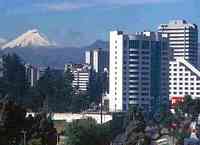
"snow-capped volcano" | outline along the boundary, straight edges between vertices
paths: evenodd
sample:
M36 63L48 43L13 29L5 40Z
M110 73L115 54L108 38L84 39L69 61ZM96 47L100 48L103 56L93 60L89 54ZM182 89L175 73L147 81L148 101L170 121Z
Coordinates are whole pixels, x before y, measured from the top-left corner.
M34 30L30 30L13 40L9 42L2 46L2 49L8 48L25 47L34 47L40 46L47 47L45 46L50 46L54 45L50 43L49 40L36 29L32 29Z
M7 41L6 39L2 38L0 38L0 47L4 45Z

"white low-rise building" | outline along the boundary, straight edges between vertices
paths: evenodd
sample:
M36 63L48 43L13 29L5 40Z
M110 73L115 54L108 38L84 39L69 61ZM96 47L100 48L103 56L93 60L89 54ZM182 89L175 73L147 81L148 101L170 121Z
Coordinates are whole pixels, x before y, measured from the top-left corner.
M57 121L61 121L72 122L73 120L84 119L89 118L93 118L99 125L101 122L101 114L100 112L96 112L94 113L53 113L52 116L52 120ZM108 122L112 120L112 114L104 113L103 111L102 116L102 123L104 123ZM32 112L33 113L27 113L26 117L27 116L31 115L33 116L37 115L36 114Z
M191 95L193 99L198 98L200 98L200 71L183 58L178 58L174 61L171 61L170 64L170 71L169 80L169 87L170 99L172 100L172 104L176 103L176 100L182 98L187 95Z
M76 92L77 91L86 91L88 90L89 80L90 82L91 67L89 65L85 64L66 64L65 67L65 71L70 70L73 76L73 80L72 85Z

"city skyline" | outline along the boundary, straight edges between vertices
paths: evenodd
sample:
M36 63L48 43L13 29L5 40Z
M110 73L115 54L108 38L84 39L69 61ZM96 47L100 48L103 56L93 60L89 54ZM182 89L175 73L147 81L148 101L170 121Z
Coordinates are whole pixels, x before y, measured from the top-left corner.
M200 2L197 0L186 1L182 0L124 0L126 1L112 0L106 1L104 0L100 2L96 0L87 1L79 0L74 1L68 0L57 0L53 2L48 0L39 1L39 0L30 1L18 0L10 1L12 0L2 0L0 3L0 8L1 12L0 17L1 21L0 34L1 42L4 39L9 40L13 39L17 36L29 30L34 28L38 29L48 37L49 39L54 41L58 44L69 46L80 46L88 44L98 39L104 40L108 40L108 32L111 30L121 29L125 31L132 32L147 30L155 31L160 24L165 23L172 19L185 19L200 26L200 21L198 11L199 6L200 8Z

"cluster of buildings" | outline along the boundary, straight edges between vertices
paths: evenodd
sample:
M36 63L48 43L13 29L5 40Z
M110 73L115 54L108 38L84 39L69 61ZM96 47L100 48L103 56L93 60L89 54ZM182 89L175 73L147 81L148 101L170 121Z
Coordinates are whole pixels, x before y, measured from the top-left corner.
M156 32L138 32L133 34L129 34L122 31L111 31L109 43L110 43L109 51L106 51L100 48L96 48L85 52L85 62L82 64L66 64L64 70L65 71L71 71L73 75L73 81L72 85L77 93L88 91L88 87L92 77L96 73L106 73L109 79L109 84L108 93L103 100L110 112L126 111L131 107L139 107L147 111L156 109L160 105L164 104L168 105L172 104L173 105L182 100L187 95L191 95L193 99L200 98L200 74L198 60L198 29L197 25L188 22L184 20L173 20L166 24L161 24L158 28ZM30 65L26 65L29 80L31 85L34 86L35 82L39 79L43 71Z
M109 79L109 90L103 101L105 101L110 112L127 111L131 106L140 107L147 111L155 109L161 104L165 104L169 105L169 101L173 105L182 100L187 95L191 95L193 99L200 98L200 73L198 59L198 26L190 23L184 20L173 20L166 24L161 24L158 28L156 32L138 32L133 34L129 34L122 31L111 31L109 43L110 43L109 52L100 48L96 48L85 52L85 62L82 64L66 64L64 70L65 71L71 71L73 75L73 81L72 85L76 92L83 92L88 91L88 86L91 80L92 81L91 77L98 73L107 75ZM45 72L46 68L40 68L27 64L26 65L26 69L27 77L31 86L34 86L37 81ZM2 61L0 61L0 69L2 69Z
M144 32L132 34L127 34L121 31L114 31L110 32L110 46L109 93L108 97L109 101L109 111L113 112L118 111L127 111L130 106L137 106L147 111L154 109L159 105L164 104L168 104L170 99L172 104L176 104L178 101L182 101L185 95L191 95L194 99L200 97L200 72L198 68L198 29L197 25L189 23L184 20L174 20L169 22L169 24L161 24L158 28L157 32Z
M95 74L103 74L107 75L109 66L109 55L108 51L104 50L100 48L94 48L96 49L89 50L85 52L85 63L81 64L66 64L64 70L66 71L68 70L72 72L73 78L72 86L76 92L87 92L88 90L89 85L90 81L93 81L93 76L94 78Z

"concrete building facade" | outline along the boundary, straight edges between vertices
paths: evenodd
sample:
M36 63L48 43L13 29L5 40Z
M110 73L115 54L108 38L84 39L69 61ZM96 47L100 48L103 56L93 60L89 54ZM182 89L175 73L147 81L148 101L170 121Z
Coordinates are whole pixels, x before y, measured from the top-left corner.
M184 98L184 96L189 95L191 95L193 99L200 98L200 71L183 58L177 58L176 61L171 61L170 74L169 82L170 92L170 99L172 100L172 104L176 104L176 100L179 100L180 98Z
M196 67L198 63L198 26L195 24L190 23L185 20L173 20L168 23L170 24L161 24L158 29L160 33L168 35L169 39L169 45L171 53L170 52L171 58L171 59L182 58L183 58L188 61Z
M161 24L158 29L160 33L163 34L168 35L169 39L170 53L170 70L169 81L170 87L169 85L170 98L172 102L172 104L177 101L182 99L186 95L190 95L194 98L199 97L199 85L198 78L199 80L198 59L198 29L197 25L186 22L188 21L182 20L174 20L169 22L169 24Z
M90 79L91 71L91 67L89 65L85 64L69 64L65 65L65 71L69 70L71 71L73 76L73 80L72 85L75 90L76 91L78 92L83 91L87 91L88 89L88 87Z
M104 72L105 68L106 69L108 70L109 60L109 55L108 51L103 50L100 48L95 48L97 49L93 49L89 51L86 51L85 54L85 63L91 65L92 69L96 72L100 72L100 73Z
M111 112L122 111L127 111L130 105L140 107L148 111L152 109L156 102L168 102L168 70L169 72L168 43L167 38L163 38L158 33L150 32L146 32L138 33L133 35L125 34L121 31L111 31L110 34L110 57L109 88L109 109Z

